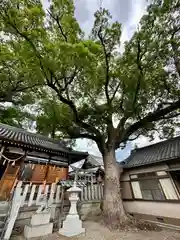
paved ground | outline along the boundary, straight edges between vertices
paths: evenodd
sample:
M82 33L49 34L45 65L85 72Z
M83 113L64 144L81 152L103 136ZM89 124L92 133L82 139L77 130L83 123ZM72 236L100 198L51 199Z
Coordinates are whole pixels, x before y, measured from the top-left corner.
M85 228L86 228L86 232L85 236L81 235L71 238L67 238L55 233L49 236L31 239L34 240L180 240L180 231L179 233L174 231L165 231L165 230L158 232L151 231L147 232L143 231L135 232L110 232L108 229L101 225L96 222L89 222L91 221L83 223ZM24 240L24 238L20 237L14 237L10 239L13 240Z

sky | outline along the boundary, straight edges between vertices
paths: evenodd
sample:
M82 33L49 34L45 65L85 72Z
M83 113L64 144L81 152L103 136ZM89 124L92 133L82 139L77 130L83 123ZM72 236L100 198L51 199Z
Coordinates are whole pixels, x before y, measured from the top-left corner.
M141 18L145 11L147 4L147 0L74 0L75 4L75 14L78 21L80 25L87 35L90 33L93 23L94 13L101 5L109 10L114 20L118 20L122 24L122 28L121 45L120 50L123 51L123 42L130 39L133 33L137 28L139 22ZM151 142L146 138L142 136L137 139L136 141L130 142L127 144L126 148L122 150L118 150L116 153L117 160L121 161L128 157L135 144L139 147L143 147L150 144L158 142L159 140L158 136L156 136L154 141ZM77 142L76 150L83 151L87 151L91 154L100 156L101 155L95 143L89 140L83 139L78 139ZM48 6L48 0L42 0L45 8L49 7Z

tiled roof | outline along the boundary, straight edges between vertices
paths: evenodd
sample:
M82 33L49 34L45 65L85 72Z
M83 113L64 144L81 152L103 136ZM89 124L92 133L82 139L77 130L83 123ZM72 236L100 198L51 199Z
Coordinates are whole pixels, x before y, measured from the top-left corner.
M75 151L71 150L63 145L60 141L54 140L39 134L31 133L23 129L18 128L14 127L4 124L0 123L0 140L3 141L15 144L19 144L21 146L29 148L37 149L37 150L50 152L64 154L68 154L71 162L77 161L87 157L89 153Z
M66 148L62 145L56 141L47 137L43 136L39 134L31 133L23 129L18 128L7 125L0 123L0 140L8 140L17 143L27 144L28 145L41 148L49 149L53 150L58 151L68 152L67 148Z
M121 166L129 168L134 167L152 164L164 161L168 161L174 159L180 158L180 136L164 141L145 147L133 150L130 156L125 160L121 163L120 162Z

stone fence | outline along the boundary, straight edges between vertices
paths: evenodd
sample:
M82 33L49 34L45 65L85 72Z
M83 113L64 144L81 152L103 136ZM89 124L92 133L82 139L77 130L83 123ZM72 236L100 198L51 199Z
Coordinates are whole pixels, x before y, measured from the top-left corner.
M67 194L64 189L61 185L57 185L54 183L50 185L43 185L27 184L19 183L19 188L20 186L22 190L21 193L22 198L21 203L21 208L25 205L31 207L29 206L35 205L39 205L41 200L42 192L44 192L46 196L46 200L51 204L59 204L65 198L63 197L67 198ZM103 185L99 184L90 184L92 185L88 185L81 188L82 190L79 197L80 197L80 201L92 201L101 200L103 197Z
M42 196L43 192L45 197L43 200L48 202L51 209L51 219L54 223L54 228L58 228L58 224L64 219L67 214L69 210L69 206L68 195L67 193L61 185L57 185L54 183L50 185L23 184L22 182L19 182L14 190L14 195L11 209L10 218L8 223L7 228L9 228L8 232L8 236L10 236L10 232L19 233L23 232L23 227L30 221L31 217L36 211L38 207L42 204ZM91 215L98 214L100 213L100 203L103 197L103 185L99 184L91 184L81 188L82 190L80 194L80 200L78 204L78 210L82 220L84 220Z

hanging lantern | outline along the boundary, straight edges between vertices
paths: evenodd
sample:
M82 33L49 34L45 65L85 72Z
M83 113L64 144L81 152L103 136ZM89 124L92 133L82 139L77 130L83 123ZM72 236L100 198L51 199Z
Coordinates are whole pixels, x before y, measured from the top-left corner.
M3 162L3 164L4 166L6 162L6 158Z
M12 166L15 166L15 161L13 161L12 164Z

